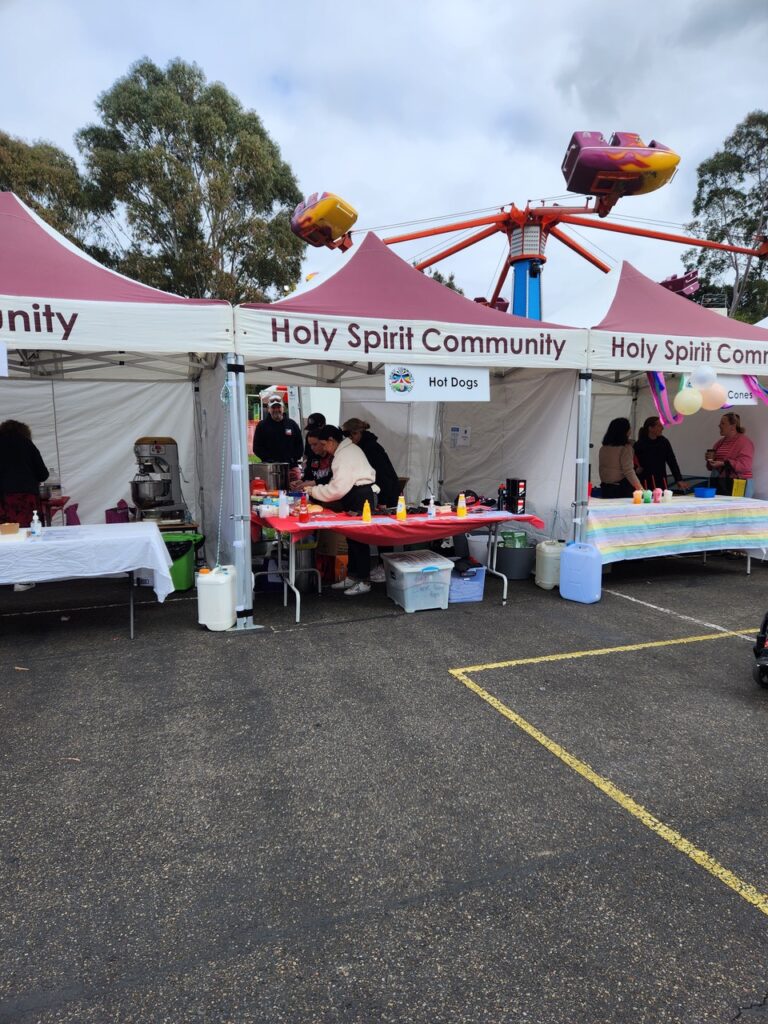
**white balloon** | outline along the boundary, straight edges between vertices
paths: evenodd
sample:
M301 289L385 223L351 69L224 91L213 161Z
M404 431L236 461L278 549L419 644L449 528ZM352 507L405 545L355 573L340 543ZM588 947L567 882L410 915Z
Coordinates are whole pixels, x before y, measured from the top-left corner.
M712 367L706 364L702 364L694 369L690 376L690 381L693 386L700 389L705 389L716 383L716 372Z
M674 406L677 412L683 415L691 415L699 411L702 405L702 395L699 390L692 388L685 388L678 392L673 401Z

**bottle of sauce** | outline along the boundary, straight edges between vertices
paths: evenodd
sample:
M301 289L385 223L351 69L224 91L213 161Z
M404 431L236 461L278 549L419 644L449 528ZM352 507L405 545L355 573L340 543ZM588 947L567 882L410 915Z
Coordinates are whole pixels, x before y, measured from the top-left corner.
M299 522L304 523L309 521L308 503L306 493L303 493L300 499L299 512Z
M366 499L363 506L362 515L362 521L366 523L370 523L372 518L371 511L370 502Z
M405 521L407 518L407 513L405 499L403 494L401 494L398 499L396 511L396 519L400 521Z
M456 513L457 517L462 518L467 516L467 510L465 494L461 492L458 497Z
M506 487L504 483L499 485L498 491L498 495L497 506L498 510L506 510Z

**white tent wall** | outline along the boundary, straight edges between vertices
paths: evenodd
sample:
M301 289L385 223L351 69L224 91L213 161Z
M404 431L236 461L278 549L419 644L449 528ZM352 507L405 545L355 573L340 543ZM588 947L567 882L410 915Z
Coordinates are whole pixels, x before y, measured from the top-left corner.
M177 441L181 468L183 494L194 519L198 516L195 425L192 382L152 383L55 380L13 380L0 381L0 419L14 418L28 423L46 465L57 470L64 491L77 505L82 523L104 523L104 511L122 498L131 504L130 482L138 469L132 447L140 436L171 436Z
M406 488L407 502L418 503L426 494L434 492L437 496L439 471L438 452L439 438L435 435L439 419L437 403L427 402L403 403L385 401L384 375L377 378L377 386L368 388L342 388L340 422L356 416L370 424L371 429L389 456L398 475L410 478Z
M468 488L487 496L495 496L500 483L508 478L527 479L527 510L541 517L546 524L542 536L571 539L575 485L575 464L578 410L577 373L569 371L518 370L501 380L492 378L490 403L445 403L442 414L443 460L443 492L448 499ZM449 448L448 441L452 424L470 428L470 447Z

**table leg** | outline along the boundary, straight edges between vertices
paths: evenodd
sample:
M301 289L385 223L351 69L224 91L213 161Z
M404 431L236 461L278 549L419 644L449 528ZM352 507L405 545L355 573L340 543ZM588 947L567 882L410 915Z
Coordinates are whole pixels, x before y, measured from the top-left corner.
M128 573L129 591L129 611L130 633L130 639L134 640L134 597L135 583L134 572L132 571Z
M504 574L496 570L496 566L498 543L498 533L499 523L492 523L489 527L489 534L487 550L487 561L486 572L498 577L502 580L502 605L505 606L507 601L508 587L508 579Z

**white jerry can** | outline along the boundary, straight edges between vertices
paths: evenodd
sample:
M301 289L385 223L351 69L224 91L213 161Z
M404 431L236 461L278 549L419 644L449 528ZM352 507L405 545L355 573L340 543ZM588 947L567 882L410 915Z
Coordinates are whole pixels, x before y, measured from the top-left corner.
M218 566L215 569L196 573L196 582L198 601L198 622L213 631L221 631L234 627L236 620L236 568L232 565Z

